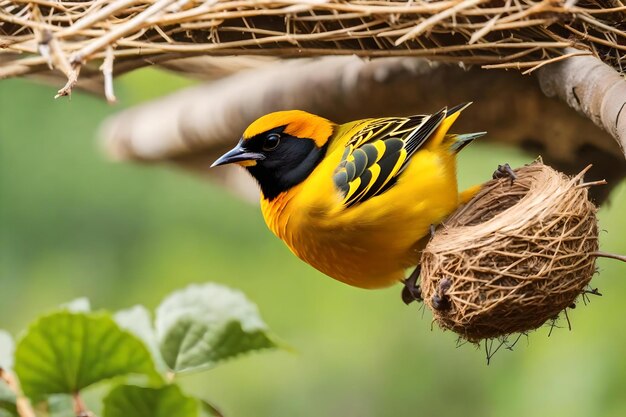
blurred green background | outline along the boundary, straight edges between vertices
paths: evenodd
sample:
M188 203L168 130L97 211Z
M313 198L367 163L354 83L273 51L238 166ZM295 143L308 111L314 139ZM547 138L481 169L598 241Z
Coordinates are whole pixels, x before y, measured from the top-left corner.
M599 260L600 272L593 282L605 295L569 313L574 330L556 329L549 338L545 328L520 341L513 352L500 351L487 366L484 352L468 345L457 348L455 335L431 328L431 314L401 304L398 287L381 291L358 290L330 280L298 260L266 229L258 208L245 204L218 187L170 167L109 163L99 150L95 138L98 125L106 115L189 84L185 79L152 70L144 70L121 78L115 87L121 104L113 107L97 98L76 92L70 99L52 100L56 89L19 80L0 81L0 327L16 333L38 315L76 297L88 296L96 308L118 309L141 303L154 308L167 293L192 282L217 281L242 290L257 303L268 325L298 351L257 354L228 363L206 374L182 378L186 388L218 403L229 417L358 416L568 416L626 416L626 389L625 266L613 261ZM468 185L488 179L497 164L506 161L516 166L535 157L491 144L476 143L460 156L461 185ZM612 201L600 210L603 250L625 253L626 189L623 184L614 190Z

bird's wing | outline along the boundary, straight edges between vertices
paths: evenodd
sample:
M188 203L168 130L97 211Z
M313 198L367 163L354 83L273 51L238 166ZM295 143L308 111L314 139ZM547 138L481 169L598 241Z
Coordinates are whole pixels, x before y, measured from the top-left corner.
M433 133L445 118L447 113L444 109L435 114L404 117L372 119L365 123L363 127L348 141L341 161L334 173L333 179L337 189L341 191L344 197L343 203L347 208L384 192L396 182L399 175L413 155Z

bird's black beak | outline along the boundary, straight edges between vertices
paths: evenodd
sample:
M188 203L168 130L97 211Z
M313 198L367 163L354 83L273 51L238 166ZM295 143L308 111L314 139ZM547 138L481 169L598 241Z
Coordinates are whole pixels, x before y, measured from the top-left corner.
M211 166L211 168L222 165L233 163L237 163L243 166L251 166L256 165L257 161L265 159L265 155L260 153L252 152L248 151L242 147L240 143L234 148L229 151L216 160Z

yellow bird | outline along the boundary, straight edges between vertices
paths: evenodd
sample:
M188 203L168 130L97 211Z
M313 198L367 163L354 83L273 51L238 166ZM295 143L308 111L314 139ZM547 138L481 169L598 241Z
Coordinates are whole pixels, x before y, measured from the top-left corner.
M363 288L379 288L389 286L404 279L405 269L417 266L420 252L429 238L431 229L477 192L480 187L473 187L460 194L457 189L456 154L475 138L482 136L486 132L458 135L446 133L458 116L471 102L449 109L445 108L434 114L366 119L338 125L321 117L299 110L275 112L259 118L246 129L237 146L216 160L212 166L236 163L244 167L257 181L261 189L261 207L265 221L274 234L284 241L294 254L326 275L350 285ZM407 290L416 298L415 281L420 271L417 267Z

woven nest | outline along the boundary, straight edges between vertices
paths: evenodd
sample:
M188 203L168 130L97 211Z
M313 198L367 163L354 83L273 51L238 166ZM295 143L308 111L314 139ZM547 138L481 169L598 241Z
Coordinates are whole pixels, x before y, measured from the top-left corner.
M595 207L588 199L587 184L581 184L582 173L572 179L539 162L515 170L517 178L512 185L509 179L501 179L488 182L476 197L444 223L423 252L421 278L422 295L426 304L433 312L435 321L444 329L450 329L472 342L535 329L556 316L582 294L595 272L595 254L598 250L598 232Z
M345 0L312 1L292 0L193 1L189 0L41 1L0 1L0 78L57 70L64 72L70 82L59 94L67 94L75 83L81 68L94 59L98 64L83 71L94 71L103 60L102 71L110 74L115 60L117 73L159 62L196 55L268 55L286 57L336 54L368 56L414 56L495 67L533 70L546 63L574 54L593 54L621 72L626 55L626 0L521 0L413 0L409 1ZM565 53L567 47L575 47L579 52Z

